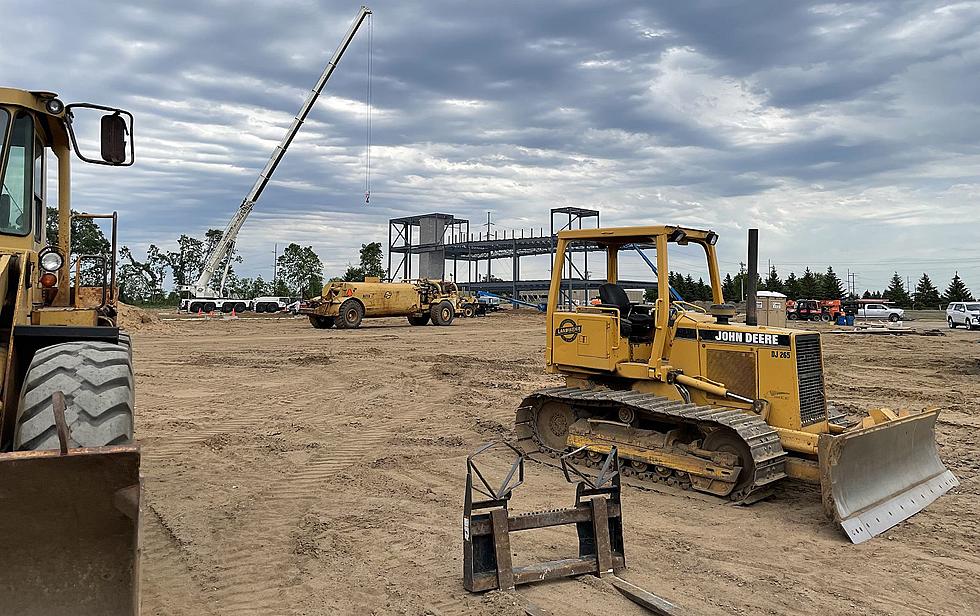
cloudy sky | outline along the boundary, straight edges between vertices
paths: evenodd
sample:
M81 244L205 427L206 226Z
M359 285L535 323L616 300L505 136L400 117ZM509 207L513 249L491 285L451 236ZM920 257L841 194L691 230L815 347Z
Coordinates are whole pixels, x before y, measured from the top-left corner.
M549 208L568 205L600 209L603 226L675 222L719 231L723 271L737 271L748 226L761 228L761 260L775 263L782 274L805 267L856 271L859 290L884 287L892 271L915 278L927 270L941 287L957 269L975 292L980 291L980 212L980 3L897 1L814 4L802 2L574 2L430 2L377 2L373 24L373 129L371 203L364 204L368 38L362 29L240 236L241 274L270 276L274 243L311 244L323 258L328 276L342 271L362 242L387 240L387 218L438 211L481 222L492 210L497 232L549 226ZM136 115L137 164L125 170L75 165L75 206L91 210L118 209L122 216L122 242L139 251L150 243L171 248L176 235L225 227L356 12L359 2L194 0L126 3L0 0L0 84L57 91L67 101L93 101L127 108ZM547 264L531 262L526 274L540 273ZM508 275L510 264L501 263L494 272Z

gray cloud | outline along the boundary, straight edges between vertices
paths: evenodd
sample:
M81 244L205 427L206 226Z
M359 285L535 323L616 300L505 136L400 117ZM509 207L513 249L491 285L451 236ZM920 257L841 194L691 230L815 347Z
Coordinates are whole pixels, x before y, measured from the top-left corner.
M723 267L738 268L747 226L763 228L763 255L786 271L807 265L859 270L859 286L882 288L893 269L914 277L927 270L943 281L957 268L980 291L980 250L975 245L980 84L980 6L976 3L899 2L809 3L638 2L460 3L437 1L375 5L374 164L371 205L363 204L366 67L366 37L359 36L244 230L239 243L245 275L269 274L273 242L313 244L332 273L340 272L362 242L385 239L388 216L444 210L477 222L493 209L499 229L548 226L548 208L565 204L599 208L605 224L676 222L710 226L723 233ZM358 7L347 2L148 2L126 6L87 2L26 4L2 0L0 74L7 85L58 90L67 100L89 100L128 107L137 116L137 165L128 170L75 167L76 205L93 209L118 208L123 216L122 241L135 247L172 242L176 235L225 226Z

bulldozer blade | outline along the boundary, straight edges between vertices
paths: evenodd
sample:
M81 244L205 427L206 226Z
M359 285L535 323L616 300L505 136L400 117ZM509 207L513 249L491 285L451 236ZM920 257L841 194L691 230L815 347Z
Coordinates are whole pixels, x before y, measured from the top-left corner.
M822 498L826 511L842 528L854 544L861 543L881 533L917 513L958 484L958 480L943 464L938 454L935 433L935 426L939 411L934 410L907 416L870 427L837 434L820 434L818 448Z
M0 454L0 556L0 612L24 616L48 616L59 614L113 616L134 616L139 610L139 568L140 454L138 446L125 446L69 449L67 455L57 451L26 451Z

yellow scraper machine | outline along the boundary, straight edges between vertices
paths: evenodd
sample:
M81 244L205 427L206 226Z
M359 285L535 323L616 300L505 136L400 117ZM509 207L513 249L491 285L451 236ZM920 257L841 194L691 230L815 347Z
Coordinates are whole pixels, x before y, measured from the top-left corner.
M517 409L516 430L522 448L561 455L573 450L595 462L615 447L624 463L624 476L681 486L748 504L771 494L773 484L787 477L820 485L825 510L855 544L865 541L915 514L959 483L939 458L934 434L938 410L913 413L875 409L854 426L828 413L819 333L757 326L751 310L746 324L734 323L735 307L724 302L715 248L717 233L672 225L562 231L558 237L547 314L546 368L565 377L565 386L532 392ZM598 288L601 304L559 308L562 265L572 250L605 251L607 281ZM702 247L714 299L708 310L670 297L668 251L672 245ZM617 282L620 253L655 250L657 299L650 304L632 303ZM750 232L750 284L757 251Z

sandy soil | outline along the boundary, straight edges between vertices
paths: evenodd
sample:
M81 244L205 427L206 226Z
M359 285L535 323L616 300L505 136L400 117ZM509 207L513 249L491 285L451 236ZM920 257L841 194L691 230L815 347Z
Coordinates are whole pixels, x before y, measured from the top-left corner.
M556 381L543 373L544 318L528 313L458 321L452 328L411 327L401 319L373 320L357 331L313 330L304 319L195 320L145 324L134 334L138 383L138 434L143 445L146 494L143 570L144 615L522 614L510 596L500 593L471 595L462 589L460 520L466 455L485 441L510 436L514 408L527 392ZM980 427L980 332L955 331L946 337L823 336L831 398L855 409L875 404L909 408L945 407L939 428L941 454L962 485L915 517L866 544L854 547L824 516L816 490L787 482L772 498L746 508L672 488L623 490L628 569L622 576L698 614L976 614L980 603L980 522L980 463L976 454ZM523 595L555 614L643 614L595 578L585 577L523 588ZM522 511L571 505L574 494L553 469L530 463L527 484L516 492L512 508ZM574 553L574 531L566 528L521 535L514 546L518 563ZM501 457L489 465L500 470L507 464Z

